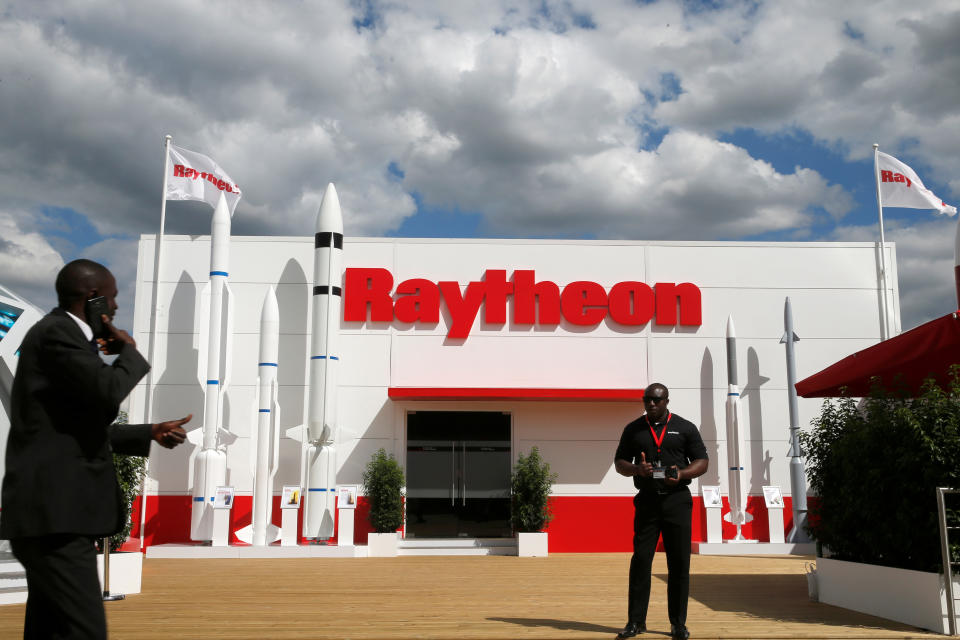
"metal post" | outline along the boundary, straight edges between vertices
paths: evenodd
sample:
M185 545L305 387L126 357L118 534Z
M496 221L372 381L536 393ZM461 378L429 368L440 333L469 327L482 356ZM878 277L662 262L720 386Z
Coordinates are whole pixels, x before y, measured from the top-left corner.
M105 601L113 601L125 599L125 594L111 594L109 586L110 578L110 566L109 562L110 552L110 537L104 537L102 541L103 551L103 574L104 578L102 599Z
M944 493L958 493L957 490L941 487L937 487L937 498L941 545L941 550L943 562L948 619L948 629L951 636L957 634L955 604L953 589L952 565L948 537L948 528L946 520Z

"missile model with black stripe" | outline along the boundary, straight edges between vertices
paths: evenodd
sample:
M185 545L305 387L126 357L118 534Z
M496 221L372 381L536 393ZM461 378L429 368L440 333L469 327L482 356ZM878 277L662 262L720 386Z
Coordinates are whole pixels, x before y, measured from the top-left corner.
M231 223L230 212L222 193L212 215L210 278L202 299L207 303L208 331L200 336L198 371L204 384L204 415L202 428L191 432L191 441L202 446L195 458L192 490L191 539L198 541L210 541L213 537L213 503L216 487L225 485L226 475L226 454L219 442L220 433L223 429L222 418L223 400L229 377L232 347L232 296L228 282ZM202 438L200 443L194 441Z
M319 541L329 540L334 534L334 505L336 481L336 443L338 428L337 409L339 354L339 331L342 302L341 280L343 243L343 226L340 204L335 187L331 182L326 188L316 221L313 301L307 424L305 512L303 522L303 537Z
M736 339L732 316L728 316L726 331L727 366L728 378L728 391L726 405L727 455L729 470L729 491L728 498L730 509L727 520L736 527L736 534L732 542L746 541L741 531L741 526L747 522L746 505L747 492L743 481L744 469L744 460L742 436L745 425L743 417L740 393L737 381Z
M257 432L251 448L251 458L254 479L252 517L251 524L235 532L238 538L255 546L264 546L280 538L280 529L272 524L273 480L278 468L280 409L278 401L279 308L274 290L271 286L264 297L260 321L260 334L258 368Z
M784 333L780 341L786 348L787 388L789 413L790 473L793 521L793 527L786 539L787 543L809 543L811 540L805 526L807 522L807 505L806 482L803 454L799 439L798 398L796 388L796 371L794 343L800 340L794 330L791 300L786 296L784 308Z

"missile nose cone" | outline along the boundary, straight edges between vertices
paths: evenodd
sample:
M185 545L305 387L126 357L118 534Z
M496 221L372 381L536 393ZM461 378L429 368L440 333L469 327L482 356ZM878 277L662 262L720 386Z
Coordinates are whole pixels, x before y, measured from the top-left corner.
M732 315L728 316L728 320L726 328L726 338L735 338L735 330Z
M329 183L326 189L317 215L316 228L316 232L332 232L342 234L343 230L341 207L336 189L333 183Z
M219 196L217 204L214 210L213 219L213 225L225 224L229 225L230 221L230 212L222 191Z
M261 316L261 323L265 324L270 323L278 323L279 317L278 303L273 286L269 287L264 299Z

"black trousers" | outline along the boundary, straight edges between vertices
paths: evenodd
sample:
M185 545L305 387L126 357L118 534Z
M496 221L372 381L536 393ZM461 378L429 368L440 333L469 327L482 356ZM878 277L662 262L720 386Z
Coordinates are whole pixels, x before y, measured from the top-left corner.
M24 632L24 639L64 639L105 640L107 636L105 614L102 599L102 591L98 576L94 540L87 536L61 534L56 535L11 539L11 546L15 557L25 568L28 587Z
M662 533L668 568L668 616L671 624L685 625L689 592L689 572L691 549L692 498L688 489L684 487L667 494L659 494L655 491L641 491L634 499L635 510L633 547L634 551L630 564L629 585L628 621L645 624L651 587L651 570L658 539Z

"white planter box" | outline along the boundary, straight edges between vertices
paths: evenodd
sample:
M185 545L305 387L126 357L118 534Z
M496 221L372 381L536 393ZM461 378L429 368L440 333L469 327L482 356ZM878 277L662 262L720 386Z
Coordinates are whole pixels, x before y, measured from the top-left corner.
M397 556L398 540L398 533L368 533L368 557L392 557Z
M828 558L817 558L817 585L820 602L845 608L945 634L949 632L945 584L941 574L842 561ZM960 595L960 581L955 576L954 583L955 594Z
M548 554L548 534L545 532L537 532L533 533L518 533L518 557L546 557Z
M141 581L143 554L138 551L133 552L112 552L109 559L110 569L110 593L127 595L141 593ZM99 554L97 558L98 573L102 590L103 584L103 555Z

